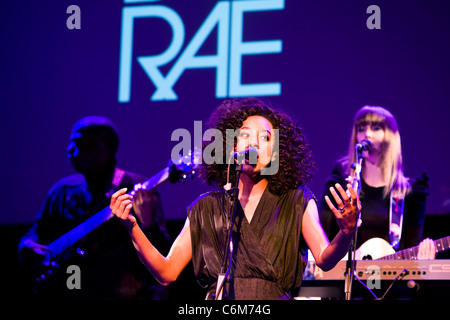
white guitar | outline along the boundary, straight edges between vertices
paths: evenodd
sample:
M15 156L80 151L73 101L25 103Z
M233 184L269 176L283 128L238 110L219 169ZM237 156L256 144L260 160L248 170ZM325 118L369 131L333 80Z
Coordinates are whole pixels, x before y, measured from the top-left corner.
M413 260L417 259L419 246L412 247L407 249L396 252L386 240L379 238L372 238L363 243L360 247L356 250L355 255L356 260L363 260L367 259L372 260ZM443 251L450 249L450 236L448 236L434 241L437 253Z
M418 250L419 246L417 246L396 252L386 240L379 238L372 238L363 243L355 252L355 260L362 260L416 260L418 255ZM321 277L317 275L324 272L316 265L310 250L308 250L308 262L303 275L303 280L313 280ZM434 241L436 249L436 253L450 249L450 236L448 236ZM347 255L344 256L343 261L347 260Z

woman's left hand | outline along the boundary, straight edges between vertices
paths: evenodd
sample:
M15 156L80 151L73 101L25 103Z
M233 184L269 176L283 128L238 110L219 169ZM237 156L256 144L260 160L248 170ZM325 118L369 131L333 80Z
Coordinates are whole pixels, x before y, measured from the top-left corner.
M335 207L328 196L325 196L325 199L329 207L335 216L339 227L341 231L348 235L352 235L356 231L357 223L359 217L359 213L361 209L361 204L358 196L352 187L351 184L347 184L347 193L340 184L336 183L334 188L330 186L330 191L338 207L338 208Z

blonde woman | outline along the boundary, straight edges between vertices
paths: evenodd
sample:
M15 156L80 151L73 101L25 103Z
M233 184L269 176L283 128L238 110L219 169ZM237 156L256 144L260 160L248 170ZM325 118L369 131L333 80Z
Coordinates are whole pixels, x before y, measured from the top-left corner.
M329 186L347 181L353 182L358 155L354 146L364 140L369 140L371 146L361 152L363 159L361 168L360 197L362 206L361 221L357 237L357 248L366 243L372 246L363 246L365 252L360 254L359 259L371 251L375 254L372 258L378 258L394 252L380 253L380 243L372 240L381 238L388 243L397 251L419 245L417 249L417 254L400 257L406 259L433 259L436 253L433 240L428 239L422 240L426 201L429 191L426 174L414 179L406 178L403 172L401 142L400 135L396 119L387 109L377 106L364 106L355 114L347 157L338 160L326 184L325 194L329 194ZM333 214L323 200L319 204L320 217L324 228L330 238L337 229L332 218Z

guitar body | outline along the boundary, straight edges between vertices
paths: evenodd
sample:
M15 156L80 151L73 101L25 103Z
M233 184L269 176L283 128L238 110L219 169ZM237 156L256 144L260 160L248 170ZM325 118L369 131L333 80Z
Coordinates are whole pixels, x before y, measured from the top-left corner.
M29 264L27 275L31 277L29 284L30 289L34 294L38 294L43 297L51 296L53 291L58 287L64 288L67 277L67 268L71 265L76 265L83 269L84 261L84 252L82 249L75 247L70 247L56 257L50 259L46 258L42 261L33 265ZM60 289L58 292L62 292Z
M370 259L375 260L413 260L418 259L419 246L413 247L396 252L395 251L388 242L383 239L379 238L373 238L368 240L355 251L355 259L358 260ZM436 252L437 253L448 250L450 249L450 236L448 236L443 238L435 240L434 241Z
M356 250L355 255L356 260L375 260L395 253L395 251L392 247L386 240L379 238L371 238L365 242Z

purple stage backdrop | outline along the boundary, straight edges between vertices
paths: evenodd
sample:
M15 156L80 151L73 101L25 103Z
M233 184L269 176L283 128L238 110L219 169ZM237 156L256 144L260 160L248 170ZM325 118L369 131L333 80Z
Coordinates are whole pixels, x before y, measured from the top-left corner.
M317 197L322 195L322 186L336 159L346 152L353 115L362 106L368 104L385 106L397 117L401 132L406 176L416 176L426 172L430 179L431 192L427 207L427 214L450 214L449 130L450 74L450 2L445 0L414 1L256 0L228 1L198 0L171 0L153 1L131 0L97 0L11 1L0 2L0 74L1 156L1 205L0 224L30 223L39 211L48 190L57 180L73 172L65 153L71 128L77 120L86 115L103 115L111 118L118 126L120 137L118 163L121 168L151 176L164 168L177 141L170 141L175 129L185 128L194 135L194 121L205 121L210 113L224 98L238 96L260 96L291 114L300 121L319 167L310 186ZM166 183L159 187L167 219L184 219L186 206L209 187L197 179L181 184Z

